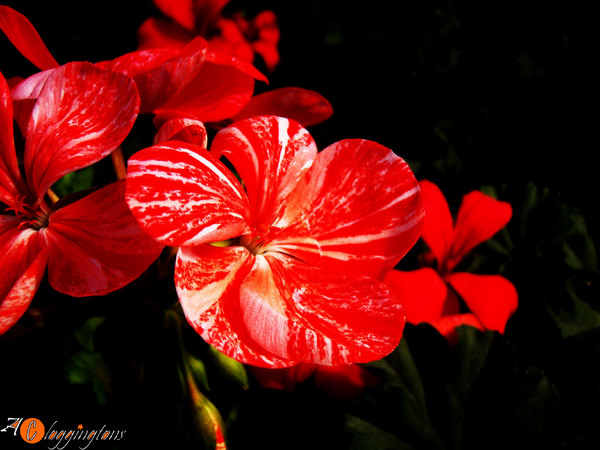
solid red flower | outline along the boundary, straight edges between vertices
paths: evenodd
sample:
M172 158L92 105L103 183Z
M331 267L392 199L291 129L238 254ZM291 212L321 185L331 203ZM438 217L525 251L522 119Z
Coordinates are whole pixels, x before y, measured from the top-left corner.
M260 55L268 71L273 71L279 61L278 44L280 35L276 15L271 11L263 11L250 20L238 12L226 17L222 12L229 0L186 0L182 1L166 0L154 0L155 4L166 17L155 17L147 19L138 29L139 49L161 47L181 47L196 36L201 36L208 40L211 49L246 60L253 63L255 54Z
M336 365L377 360L394 349L402 334L404 319L402 305L381 280L419 238L423 213L418 184L406 163L390 150L374 142L362 140L343 140L318 153L314 140L299 123L280 117L264 116L240 121L216 133L209 153L202 147L180 141L165 142L135 153L128 162L126 200L143 229L164 245L179 247L175 271L175 281L179 298L188 321L205 340L230 357L254 365L268 367L286 367L301 362ZM224 157L235 167L242 182L219 160ZM232 239L231 245L223 247L209 244Z
M484 275L455 271L456 267L473 248L492 237L507 224L513 212L510 204L495 199L479 191L472 191L464 196L454 223L446 200L438 186L424 179L420 184L426 213L422 237L430 249L435 263L435 268L427 267L412 271L394 270L387 274L385 280L401 298L406 311L407 322L414 323L426 322L431 324L452 341L456 338L455 328L460 325L470 325L478 328L504 332L507 321L517 307L518 296L514 285L501 275ZM459 298L463 300L470 312L461 311Z
M67 173L92 165L112 152L128 134L137 116L140 101L134 83L128 78L118 73L101 70L88 63L69 63L50 72L40 90L23 133L25 142L22 169L18 161L13 131L13 107L9 87L0 73L0 200L6 207L0 215L0 271L3 275L0 282L0 333L4 333L22 316L34 296L47 266L49 283L57 291L74 296L102 295L121 287L139 276L158 255L162 248L142 233L124 201L124 180L99 189L82 198L57 200L47 194L54 183Z

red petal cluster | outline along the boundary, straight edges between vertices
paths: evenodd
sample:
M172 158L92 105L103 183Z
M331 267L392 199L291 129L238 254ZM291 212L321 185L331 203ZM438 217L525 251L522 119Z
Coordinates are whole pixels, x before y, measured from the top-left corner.
M478 191L470 192L464 196L455 221L453 221L447 201L437 185L424 179L420 184L426 215L424 222L422 238L429 247L436 262L435 269L428 267L409 272L394 270L387 274L385 280L401 299L406 311L407 321L411 323L429 322L452 341L456 338L455 327L463 324L503 332L510 316L517 309L518 295L512 283L500 275L482 275L455 271L456 266L473 248L492 237L509 222L512 214L511 206ZM459 296L469 309L470 313L460 312Z
M418 184L405 162L390 150L374 142L362 140L342 140L318 153L312 137L298 122L275 116L263 116L239 121L216 133L210 152L199 146L179 141L164 142L136 153L129 159L126 200L143 229L161 243L179 247L174 282L187 319L203 338L230 357L261 367L286 367L302 362L333 366L379 359L394 349L403 332L404 312L396 296L380 280L414 244L420 235L423 213ZM224 157L235 167L243 185L221 161ZM210 243L232 239L232 244L223 248Z
M112 152L128 134L137 116L139 99L134 83L122 74L102 70L88 63L68 63L46 72L43 83L36 84L35 102L28 105L28 121L22 126L25 142L22 172L18 161L13 131L13 99L4 77L0 75L0 200L7 208L0 216L0 271L3 275L0 282L0 334L12 326L25 311L37 289L47 266L49 282L56 290L74 296L102 295L119 288L140 275L157 256L162 248L142 233L124 201L125 181L114 183L76 200L57 203L46 194L51 186L65 174L92 165Z
M141 272L164 244L179 248L175 277L179 296L188 320L205 339L230 356L258 366L285 367L301 362L330 366L375 360L393 349L402 332L404 302L409 322L428 321L449 337L458 323L502 331L518 303L514 286L502 276L455 272L458 263L477 245L490 238L511 219L511 206L476 191L466 195L454 222L440 188L425 180L419 187L407 165L384 146L365 140L343 140L320 152L304 127L321 122L332 114L331 104L318 93L291 86L254 95L255 80L268 81L252 64L255 52L261 55L269 71L277 65L279 32L274 14L266 10L251 20L222 13L228 0L154 0L166 18L149 18L139 30L140 49L105 62L57 64L28 19L10 8L0 5L0 27L16 47L42 71L22 81L11 81L12 93L3 77L1 86L0 199L7 207L0 226L6 249L2 264L8 274L1 290L7 327L25 310L48 264L50 283L58 290L75 296L108 293ZM90 165L112 152L128 134L139 112L153 114L158 131L151 146L129 160L125 205L123 182L118 182L70 203L57 204L46 192L63 175ZM421 230L437 265L407 273L391 270L418 238ZM22 168L17 161L12 125L14 118L25 137ZM205 122L219 129L208 152ZM158 245L145 238L129 250L130 243L140 235L137 222ZM209 245L218 241L230 241L227 247ZM226 159L235 169L234 173L222 163ZM428 218L423 222L422 196ZM470 311L461 310L461 299Z
M227 32L211 37L203 32L188 36L174 44L167 39L151 39L139 50L131 52L108 61L96 62L98 67L120 72L134 79L141 99L140 113L154 113L157 126L172 118L190 118L207 123L219 124L224 121L237 120L255 115L280 115L294 119L307 126L322 122L334 113L331 104L317 92L297 87L285 87L254 96L255 80L267 82L267 78L252 65L251 59L241 57L234 51L227 51ZM234 21L220 17L220 11L227 2L203 1L190 2L156 1L158 6L184 29L194 23L202 30L212 29L212 24L236 23L236 27L264 37L257 40L254 45L262 51L265 60L274 61L278 59L275 46L278 38L278 32L272 13L264 12L258 15L253 23L247 23L239 15ZM20 99L35 98L49 70L59 66L28 19L24 16L8 7L0 5L0 27L20 52L43 72L29 79L29 84L21 87ZM154 19L149 19L148 24L154 23ZM277 36L273 45L268 44Z
M138 30L140 49L163 47L182 47L196 36L201 36L207 39L212 50L234 56L252 63L256 52L261 57L268 71L273 71L279 61L277 46L279 41L279 30L275 14L270 11L263 11L251 20L246 19L240 12L229 16L222 15L222 11L229 1L225 0L155 0L155 4L165 17L156 17L147 19Z

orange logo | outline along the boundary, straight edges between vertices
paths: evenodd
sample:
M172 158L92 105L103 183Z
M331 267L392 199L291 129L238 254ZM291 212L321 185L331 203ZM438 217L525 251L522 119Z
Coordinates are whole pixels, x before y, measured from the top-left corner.
M28 418L23 421L20 427L20 435L25 442L32 444L39 442L44 436L45 428L43 423L39 420L35 418Z
M94 442L111 441L118 441L124 438L126 430L108 428L106 424L99 427L90 427L79 424L75 426L61 427L56 420L52 424L47 431L43 422L36 418L8 418L8 426L0 430L0 432L11 432L15 436L19 435L26 443L35 444L44 441L53 448L60 446L62 450L71 442L78 442L78 447L86 449ZM79 445L85 444L83 448Z

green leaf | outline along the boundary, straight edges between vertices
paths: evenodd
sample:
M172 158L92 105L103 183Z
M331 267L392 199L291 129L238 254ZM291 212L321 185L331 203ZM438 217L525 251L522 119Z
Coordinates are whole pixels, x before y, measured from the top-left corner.
M436 359L438 351L447 352L447 343L433 328L421 326L423 340L413 342L405 337L401 341L397 349L384 359L369 364L368 366L383 382L379 385L365 391L353 413L354 417L368 424L372 427L357 438L357 442L361 442L370 434L374 434L388 442L387 432L397 436L402 445L394 448L444 449L442 442L429 415L425 388L422 377L422 370L413 356L415 351L419 352L423 346L433 345L429 348L433 361L442 362L444 358ZM348 430L360 431L355 427L348 427Z
M108 400L108 394L112 391L111 382L111 377L109 369L105 362L101 353L96 351L94 343L94 337L97 330L104 321L104 317L91 317L74 333L73 337L76 343L74 347L78 349L69 351L70 355L67 359L65 366L65 375L66 379L70 384L77 385L91 385L96 395L97 400L100 405L106 404Z
M378 449L385 450L418 450L417 448L402 441L398 437L391 433L383 430L353 415L347 415L347 419L345 425L345 430L350 433L353 437L348 450Z
M531 430L542 433L547 430L548 424L552 422L556 419L554 416L559 413L560 408L558 391L549 381L545 374L538 368L533 367L529 369L524 373L518 399L518 403L513 411L512 418L513 424L523 430Z
M547 306L548 311L564 338L569 338L600 328L600 313L579 297L576 291L573 278L564 281L564 287L565 291L561 302L556 306L549 304Z
M494 339L494 332L479 332L474 327L468 326L459 326L457 330L459 338L459 345L455 348L457 364L456 371L456 386L460 387L460 395L466 395L471 386L479 376L485 364Z
M105 317L92 317L87 319L85 323L74 335L75 338L81 347L89 351L95 351L94 338L95 334L99 326L105 321Z
M194 356L187 353L186 356L186 361L187 367L192 376L194 380L198 385L198 386L207 391L210 390L207 377L206 368L204 362Z
M212 346L209 346L208 353L213 365L221 375L226 379L245 390L249 388L248 376L244 365L234 359L227 356Z
M71 172L65 175L54 184L52 188L55 193L61 198L73 193L92 188L94 177L94 170L93 166L90 166L77 171Z
M580 270L585 269L597 271L597 254L592 240L588 233L585 219L573 208L565 207L562 208L565 223L562 235L564 239L560 247L564 253L566 265L573 269Z
M98 404L105 405L108 400L108 395L111 390L111 383L110 372L103 359L101 354L96 352L82 351L73 354L66 364L66 377L68 382L74 385L84 385L91 384L97 398Z
M518 371L514 348L500 333L489 331L483 332L473 327L463 326L458 328L459 341L451 347L434 328L426 324L417 326L407 325L402 342L394 352L383 360L368 365L381 376L381 384L367 390L357 403L349 406L346 430L353 435L353 448L360 448L371 440L386 448L446 449L512 448L523 442L529 442L534 449L536 442L560 442L555 432L563 429L556 390L538 368Z

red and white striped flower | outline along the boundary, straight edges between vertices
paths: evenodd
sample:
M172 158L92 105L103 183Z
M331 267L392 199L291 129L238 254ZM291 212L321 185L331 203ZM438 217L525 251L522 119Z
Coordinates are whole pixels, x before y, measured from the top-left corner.
M24 149L15 147L13 124L14 116L11 94L5 78L0 73L0 203L4 205L0 218L0 335L12 326L24 313L38 288L47 265L49 283L58 291L74 296L102 295L121 287L141 274L158 255L162 248L142 233L124 201L125 180L108 185L83 197L56 199L48 193L53 184L66 174L93 164L111 153L129 133L138 113L139 99L134 83L128 78L118 73L101 70L88 63L68 63L51 71L37 93L27 122L23 122Z
M420 235L423 211L418 184L407 164L390 150L374 142L356 139L339 141L318 153L314 140L299 123L276 116L263 116L239 121L217 133L209 151L200 146L178 141L164 142L138 152L129 159L126 198L130 208L144 230L164 245L179 247L175 271L175 284L186 318L203 338L227 355L254 366L285 367L301 362L334 365L379 359L394 349L403 333L404 315L402 305L381 279L413 245ZM225 157L235 168L242 182L220 161ZM209 245L231 239L229 246Z

